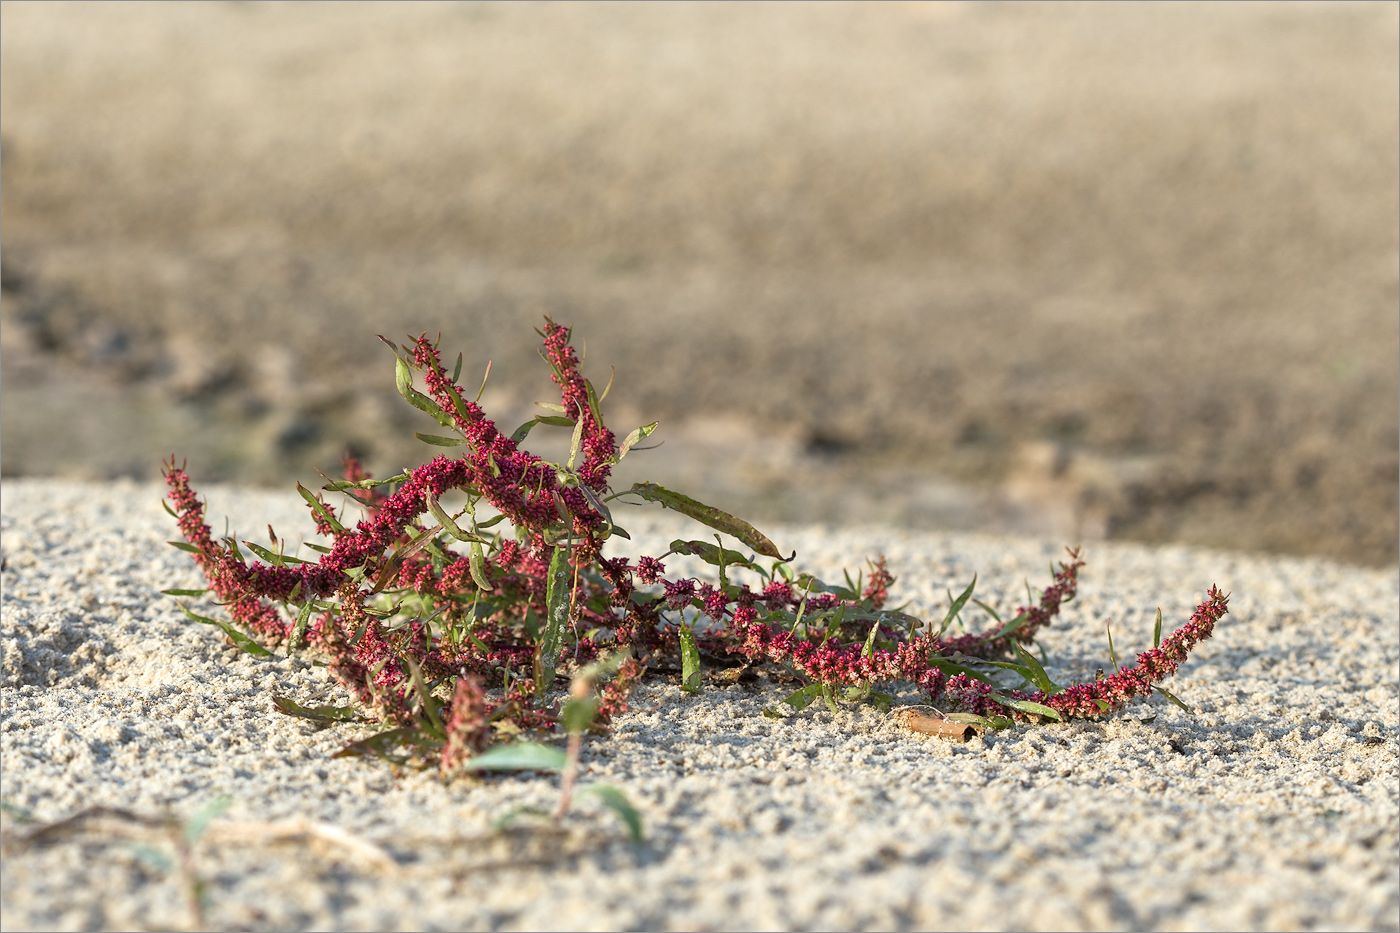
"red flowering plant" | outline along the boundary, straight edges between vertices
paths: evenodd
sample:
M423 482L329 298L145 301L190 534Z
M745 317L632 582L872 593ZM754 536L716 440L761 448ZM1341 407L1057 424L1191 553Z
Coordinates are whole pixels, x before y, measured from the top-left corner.
M565 773L565 807L580 735L618 715L634 685L651 671L678 670L684 692L703 688L703 658L729 669L766 671L803 685L784 701L799 710L813 702L890 701L875 686L912 681L959 720L981 729L1031 721L1104 716L1155 690L1179 705L1160 685L1227 611L1227 596L1212 588L1186 625L1162 641L1160 612L1154 646L1131 668L1068 688L1054 684L1027 647L1076 592L1080 555L1072 550L1038 600L985 632L952 636L947 630L974 592L970 584L937 626L885 605L893 578L880 557L869 573L836 585L796 571L768 537L733 515L649 482L616 491L608 485L612 468L658 426L645 424L619 442L601 419L601 396L582 374L567 329L546 318L542 351L562 399L506 435L458 385L462 359L449 377L426 335L394 349L398 392L451 434L417 436L428 444L461 451L385 479L373 479L347 457L345 479L328 483L322 491L345 493L365 514L353 527L324 496L297 484L329 545L309 544L317 560L291 556L273 535L271 548L212 535L186 472L172 460L164 467L170 502L185 540L174 544L192 552L230 621L187 615L222 628L239 648L266 656L275 648L318 653L358 706L305 708L281 696L274 701L281 712L321 720L371 719L386 727L345 750L405 763L435 764L445 771L552 766ZM628 534L614 522L610 504L637 499L681 512L712 530L715 542L676 539L666 553L637 559L604 556L610 539ZM543 424L572 431L567 461L551 463L521 447L531 430ZM665 559L690 555L715 568L716 581L666 574ZM570 734L570 753L518 741L518 733L557 730ZM441 503L447 494L465 495L466 505L451 513ZM555 690L560 674L571 678L571 691ZM1020 676L1016 689L997 679ZM745 549L725 547L722 534Z

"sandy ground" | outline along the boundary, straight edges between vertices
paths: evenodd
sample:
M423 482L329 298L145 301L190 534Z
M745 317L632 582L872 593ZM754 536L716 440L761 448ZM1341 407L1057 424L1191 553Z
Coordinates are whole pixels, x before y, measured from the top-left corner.
M1231 612L1170 686L1197 711L1193 718L1156 698L1108 721L1019 728L958 744L914 736L870 706L815 709L774 721L760 714L782 694L764 685L712 687L689 699L664 681L642 689L611 735L587 740L584 780L613 783L642 811L646 838L633 846L611 814L583 798L558 828L528 821L496 834L491 823L516 806L550 807L558 797L555 778L524 775L453 781L330 756L360 732L349 724L320 730L271 710L276 692L309 704L344 699L306 660L257 661L228 647L217 631L188 623L160 589L201 583L186 555L162 544L173 532L154 485L8 480L3 484L3 751L4 851L0 877L4 929L177 929L195 926L164 818L188 821L223 794L232 802L193 845L189 872L206 886L205 929L1400 929L1400 720L1400 595L1396 575L1321 561L1110 543L1091 547L1079 597L1045 635L1052 677L1083 679L1108 663L1102 622L1111 616L1120 653L1146 646L1158 605L1169 624L1183 619L1212 582L1232 591ZM1005 606L1043 578L1058 541L792 525L764 530L824 574L883 550L913 611L932 615L977 570L984 599ZM227 513L235 530L273 525L292 540L312 530L299 499L234 487L206 489L215 525ZM639 549L663 549L677 527L642 511L628 521ZM89 815L31 838L37 828L85 811Z
M381 471L421 458L376 334L439 332L473 384L494 358L487 410L509 421L549 394L529 333L545 312L579 326L597 382L618 367L610 408L621 430L660 417L668 445L654 475L756 517L1182 543L1323 556L1386 567L1396 563L1400 403L1400 228L1399 4L1069 4L61 4L6 2L0 7L3 285L0 367L4 475L154 478L159 456L179 449L198 477L287 486L333 468L348 444Z

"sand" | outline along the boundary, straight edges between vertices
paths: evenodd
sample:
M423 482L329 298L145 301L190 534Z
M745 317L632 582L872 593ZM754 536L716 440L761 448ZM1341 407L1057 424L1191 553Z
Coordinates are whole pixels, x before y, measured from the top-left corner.
M616 785L643 814L645 840L633 845L613 813L582 797L559 826L526 819L499 833L492 823L518 806L552 807L558 778L538 774L454 780L331 755L365 730L350 724L321 729L273 711L270 696L283 693L305 704L344 701L322 670L303 659L256 660L231 648L217 630L188 622L160 589L201 584L187 555L161 543L174 535L153 484L7 480L3 486L3 925L5 929L157 929L194 925L168 832L141 820L189 819L224 794L231 802L194 844L190 870L205 883L209 929L1398 929L1397 701L1400 600L1396 574L1321 561L1109 543L1091 548L1079 597L1044 636L1052 677L1083 678L1108 665L1103 620L1111 617L1120 654L1147 646L1156 607L1178 625L1212 582L1232 592L1231 612L1170 685L1197 713L1192 717L1154 697L1107 721L1016 728L959 744L913 735L873 706L812 709L773 721L760 713L783 694L765 683L708 689L690 698L665 681L642 688L611 734L585 742L583 781ZM1045 578L1060 541L793 525L765 530L805 566L829 573L883 550L899 578L893 593L931 615L977 571L981 596L1003 606ZM296 495L210 487L210 517L254 536L269 522L291 539L313 530ZM639 548L661 550L678 525L643 511L626 521ZM85 812L88 816L29 841L37 826Z

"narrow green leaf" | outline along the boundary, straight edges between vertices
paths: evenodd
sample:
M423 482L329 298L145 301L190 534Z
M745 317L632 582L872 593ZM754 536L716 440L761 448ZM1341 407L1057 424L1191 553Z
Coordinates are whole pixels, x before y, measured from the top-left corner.
M598 710L598 700L594 695L584 698L571 697L565 704L560 715L561 723L569 734L580 734L586 731L592 726Z
M433 518L440 524L442 528L458 540L466 542L474 542L481 539L462 530L440 505L437 498L428 493L425 498L428 509Z
M586 401L593 418L595 424L600 425L604 424L597 395L593 386L591 380L585 379Z
M451 382L455 383L459 381L464 359L463 354L459 352L454 369ZM488 363L488 374L489 372L489 361Z
M1111 708L1111 704L1104 700L1097 698L1092 698L1095 705L1099 708L1100 712L1108 712Z
M482 381L477 394L474 401L479 402L488 381L492 366L492 360L488 359ZM461 358L459 353L458 369L460 370ZM457 382L457 378L454 374L453 383Z
M949 597L951 602L950 609L940 625L937 637L941 637L971 597L974 590L977 578L975 573L970 585L954 600L949 591Z
M273 707L279 712L287 715L319 722L354 722L363 720L356 707L325 705L310 707L305 707L286 697L273 695Z
M180 541L168 541L167 543L179 549L198 554L202 553L200 548L186 542Z
M975 599L971 601L988 613L997 624L999 626L1003 625L1002 620L994 608L982 601Z
M574 470L578 455L581 447L584 419L580 416L573 426L568 458L567 463L567 469L571 471Z
M659 422L653 422L636 429L629 433L620 446L617 459L621 460L638 443L652 434L659 427Z
M337 533L343 533L345 528L329 511L323 503L307 488L298 481L297 490L308 503L314 512L318 515Z
M547 615L546 624L539 641L540 656L542 675L536 687L537 696L543 697L552 686L562 646L563 631L568 623L572 591L571 580L572 571L568 559L568 547L556 546L551 559L547 584Z
M335 754L332 758L352 757L356 756L377 758L396 765L405 763L401 757L391 754L392 750L402 745L408 745L423 748L437 744L428 739L419 725L412 725L382 731L351 743Z
M681 688L683 692L692 694L700 692L701 688L702 668L697 645L693 630L686 624L680 630L679 635L682 665L682 681Z
M643 841L643 826L640 814L630 803L622 792L613 786L605 784L589 784L579 789L579 793L597 797L601 803L616 814L626 825L630 841L635 844Z
M446 739L446 731L440 715L438 702L424 681L420 666L412 657L405 659L415 691L419 697L424 711L432 727L441 738Z
M998 728L992 719L975 714L965 713L951 713L944 716L945 719L966 724L980 727L985 729L994 730ZM1002 719L1005 717L997 717L997 719Z
M615 366L610 368L610 377L603 391L598 397L598 401L600 402L606 399L613 385L616 374Z
M402 357L396 357L396 385L402 397L412 405L432 417L440 424L451 428L454 424L452 417L427 396L412 387L412 374L408 365Z
M244 541L243 544L252 550L257 556L273 566L283 566L289 563L303 564L308 562L288 555L280 555L267 548L250 541Z
M836 700L833 688L828 684L822 683L820 694L832 714L839 714L839 709Z
M1157 685L1153 685L1152 689L1162 695L1163 697L1189 714L1194 716L1195 712L1189 706L1169 692Z
M184 835L186 843L192 845L201 837L213 819L220 815L228 809L232 802L232 798L225 794L220 794L200 808L188 821L184 827Z
M1154 649L1160 646L1162 626L1162 613L1160 607L1157 610L1154 628L1153 645Z
M1013 646L1022 662L1029 670L1032 679L1046 697L1050 697L1062 692L1063 688L1053 682L1048 676L1041 663L1017 642L1012 642Z
M306 645L306 634L314 608L315 600L308 600L301 608L290 639L289 646L294 649Z
M813 683L800 688L781 701L797 710L803 710L821 695L823 685L819 683Z
M1058 721L1062 721L1061 715L1052 708L1032 701L1012 699L994 692L989 694L988 698L1001 705L1029 714L1038 715Z
M173 518L179 519L178 514L174 511L163 497L160 501L162 508Z
M1020 629L1030 618L1029 614L1023 612L1009 621L998 631L994 634L982 640L994 640L1002 638L1008 638Z
M774 543L750 524L728 513L652 483L635 483L630 491L644 499L680 512L716 530L729 534L761 555L781 559L782 555Z
M740 566L759 569L740 552L722 548L716 545L696 540L676 540L671 542L671 551L676 554L697 556L707 563L718 567Z
M180 597L197 597L207 593L208 589L166 589L159 592L165 595Z
M406 480L409 476L405 473L401 473L391 477L380 479L371 478L357 481L339 480L331 480L321 488L326 491L334 491L341 492L352 490L372 489Z
M929 663L951 676L963 674L971 678L994 687L997 686L995 682L981 672L957 663L946 657L936 656L929 658Z
M862 658L869 658L873 656L874 647L875 641L879 631L879 623L877 622L872 626L861 653Z
M465 444L465 440L461 438L457 438L435 435L425 434L418 432L414 432L415 437L424 442L435 446L451 448Z
M234 627L231 623L221 620L198 615L190 610L181 603L181 609L187 617L194 621L204 624L212 625L223 630L236 647L256 657L268 658L275 657L274 653Z
M494 589L486 570L483 548L479 542L473 541L471 545L469 562L472 579L480 589L488 591Z
M566 407L560 404L543 402L535 402L536 406L563 414L567 413ZM572 419L564 419L571 425L574 423ZM558 423L556 422L547 422L550 423Z
M1110 656L1111 661L1115 669L1117 673L1120 669L1113 643L1111 631L1111 622L1106 620L1106 626Z
M463 770L515 771L528 770L562 772L567 765L567 754L562 750L554 747L536 743L521 742L492 747L464 763Z

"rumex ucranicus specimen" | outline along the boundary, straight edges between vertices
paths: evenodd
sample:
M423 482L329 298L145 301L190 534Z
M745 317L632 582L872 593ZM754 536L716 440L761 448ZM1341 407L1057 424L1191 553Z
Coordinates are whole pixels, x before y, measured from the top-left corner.
M1104 716L1155 690L1177 703L1161 686L1227 611L1228 597L1213 587L1185 625L1162 641L1160 631L1135 665L1089 683L1060 687L1025 648L1075 594L1082 562L1074 549L1037 600L985 632L952 636L947 629L973 594L970 584L938 625L885 606L894 578L880 557L865 575L835 585L795 570L770 539L739 518L649 482L616 492L609 485L612 467L656 429L655 422L632 431L620 444L601 418L602 394L582 374L567 329L546 318L542 350L561 401L507 435L459 385L461 356L450 376L426 335L394 349L398 391L450 434L417 436L454 454L378 481L347 457L344 480L329 482L322 491L345 493L364 517L353 523L321 494L298 486L327 545L311 544L315 561L288 554L269 528L270 547L212 535L183 465L165 464L169 505L185 541L230 621L190 616L219 626L243 649L266 655L274 648L315 652L356 700L357 708L307 707L277 697L282 712L329 721L367 716L387 727L345 750L407 764L436 764L445 773L491 767L556 767L571 778L579 737L624 710L631 687L650 672L678 662L684 691L703 689L702 653L738 668L778 672L805 684L784 701L798 710L816 700L890 702L875 686L912 681L960 721L994 729L1011 722ZM607 541L627 532L613 521L614 504L637 499L679 511L711 529L712 540L677 540L661 555L608 558ZM542 425L571 431L570 453L564 463L548 462L521 447L531 431ZM512 739L527 730L562 730L572 736L568 763ZM693 555L716 569L715 581L667 574L665 562L672 555ZM1007 689L995 679L1006 669L1021 677L1021 688ZM450 494L466 504L450 513L442 501ZM572 692L555 689L561 674L573 680ZM725 534L745 549L725 547Z

